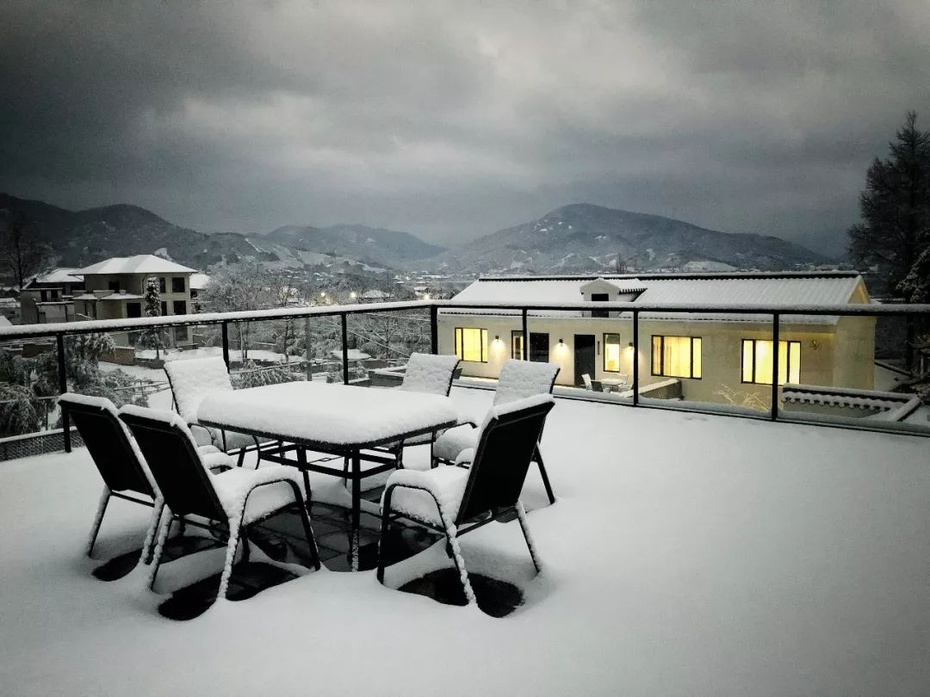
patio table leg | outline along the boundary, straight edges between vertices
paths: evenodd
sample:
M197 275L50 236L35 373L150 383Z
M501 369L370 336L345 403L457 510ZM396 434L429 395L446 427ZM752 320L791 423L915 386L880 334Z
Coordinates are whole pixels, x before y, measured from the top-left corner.
M352 480L353 478L350 542L349 559L352 571L359 571L359 548L360 538L359 533L360 525L361 489L360 466L360 453L356 450L352 455Z

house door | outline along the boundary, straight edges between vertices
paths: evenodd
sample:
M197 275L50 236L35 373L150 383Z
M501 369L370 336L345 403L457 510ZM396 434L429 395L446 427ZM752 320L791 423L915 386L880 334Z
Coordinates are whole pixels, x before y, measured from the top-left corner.
M582 375L587 374L593 379L595 376L596 362L595 351L595 335L575 335L574 337L574 382L576 386L583 385Z

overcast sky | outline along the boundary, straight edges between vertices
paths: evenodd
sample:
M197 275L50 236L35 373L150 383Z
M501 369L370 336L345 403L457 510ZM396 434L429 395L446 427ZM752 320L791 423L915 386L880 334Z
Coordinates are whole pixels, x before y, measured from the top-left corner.
M458 242L532 219L566 203L583 202L664 215L729 232L757 232L802 241L830 232L838 237L858 217L857 200L870 159L884 155L907 110L918 110L920 126L930 129L930 4L924 0L706 2L646 0L599 2L354 2L172 2L4 0L0 9L0 191L74 208L133 202L179 224L203 230L267 231L284 224L362 223L410 231L430 241Z

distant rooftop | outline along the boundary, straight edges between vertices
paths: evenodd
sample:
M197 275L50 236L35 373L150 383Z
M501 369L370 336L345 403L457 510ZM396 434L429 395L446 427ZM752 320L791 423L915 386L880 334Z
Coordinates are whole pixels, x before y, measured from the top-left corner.
M38 284L55 284L78 283L82 282L79 269L66 267L58 267L50 270L44 274L38 275L27 285Z
M632 303L641 304L691 303L696 304L744 304L775 306L781 305L844 304L851 301L862 280L856 272L808 273L772 273L682 274L525 277L481 277L454 297L455 301L478 302L574 303L582 300L582 287L594 280L600 279L617 288L619 294L643 289Z
M130 257L116 257L105 260L76 271L83 275L101 275L159 273L195 273L196 270L159 257L154 255L138 255Z

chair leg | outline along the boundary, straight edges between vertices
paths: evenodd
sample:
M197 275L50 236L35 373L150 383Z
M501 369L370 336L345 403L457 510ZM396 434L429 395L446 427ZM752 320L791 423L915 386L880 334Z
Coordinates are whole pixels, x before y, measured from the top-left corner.
M217 595L217 600L226 599L226 596L236 554L240 541L241 526L244 515L244 506L243 512L239 514L238 519L229 518L228 522L229 528L229 539L227 545L224 567L221 577Z
M146 565L151 563L155 538L160 528L161 518L165 506L164 499L160 497L156 497L154 504L150 525L145 539L140 557L141 562Z
M239 449L237 460L237 467L242 468L244 463L244 458L246 454L246 448ZM256 467L257 469L257 464Z
M381 531L379 542L377 569L377 580L383 585L384 578L385 550L386 545L390 528L390 515L392 494L395 487L391 486L385 491L383 505Z
M104 486L98 505L97 511L92 526L86 551L86 556L91 557L95 543L111 494L109 488Z
M546 471L541 453L537 445L534 454L534 459L536 460L538 467L550 504L554 504L556 500Z
M447 522L445 516L440 509L440 517L443 521L448 542L452 550L452 557L461 581L466 598L468 604L477 602L473 589L470 582L458 539L456 526L450 522Z
M321 569L321 564L318 550L312 530L308 509L310 498L311 498L309 486L306 487L306 494L305 501L298 485L291 480L289 483L293 489L305 535L307 540L311 556L311 562L316 570Z
M152 560L149 579L149 589L154 591L154 587L165 545L170 529L175 517L170 510L166 508L168 515L163 518L158 533Z
M541 572L542 568L535 545L529 530L526 518L526 513L522 503L518 499L515 509L520 526L537 573Z

